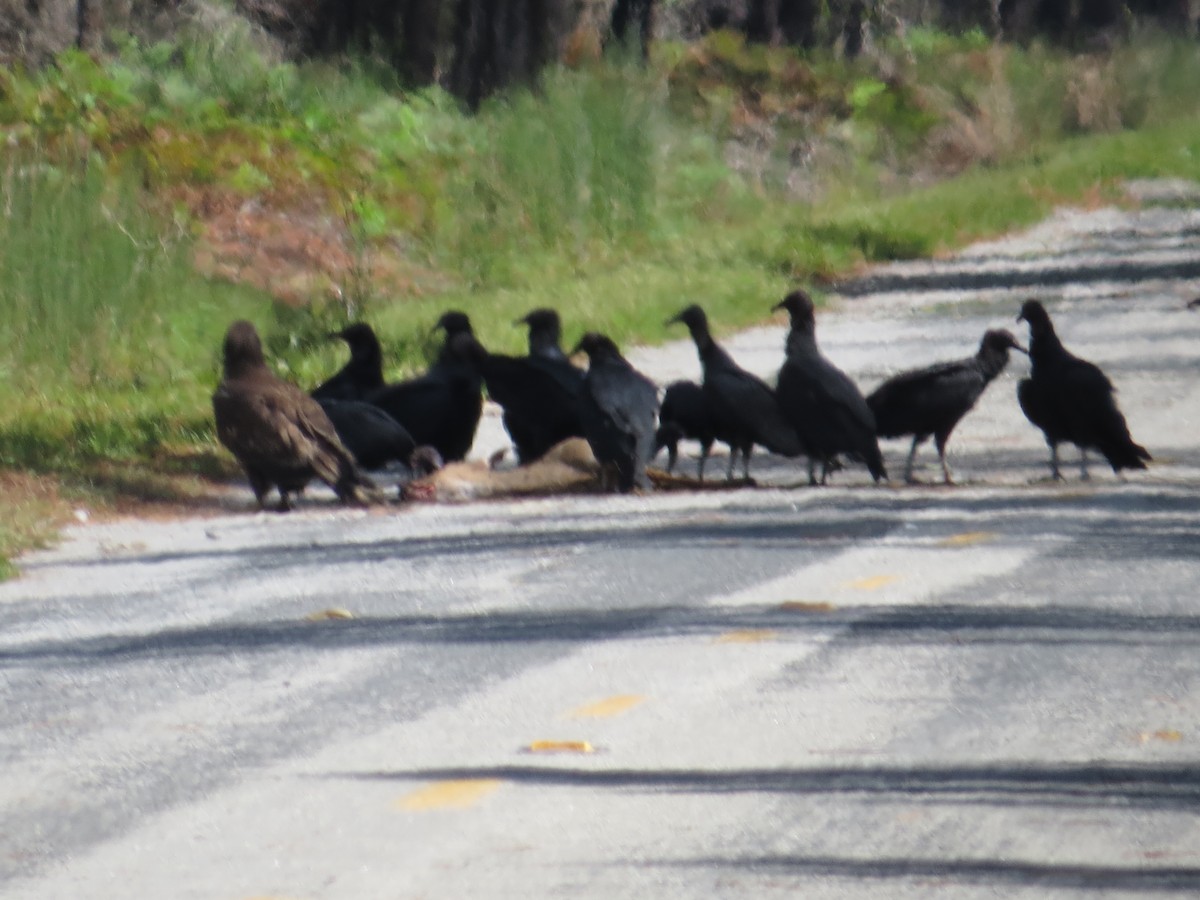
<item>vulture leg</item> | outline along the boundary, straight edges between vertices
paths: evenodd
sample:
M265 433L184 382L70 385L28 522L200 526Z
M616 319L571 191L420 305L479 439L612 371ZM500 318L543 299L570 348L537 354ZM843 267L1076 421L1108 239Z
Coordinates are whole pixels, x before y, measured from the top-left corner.
M914 483L913 472L913 468L915 457L920 441L920 435L914 435L910 450L906 460L904 475L904 481L908 484Z
M953 485L954 481L946 459L945 449L948 438L937 434L935 441L942 469L944 481L945 485Z
M1050 461L1051 471L1051 476L1052 480L1057 481L1064 480L1059 468L1058 447L1057 443L1050 443L1051 453L1051 457Z

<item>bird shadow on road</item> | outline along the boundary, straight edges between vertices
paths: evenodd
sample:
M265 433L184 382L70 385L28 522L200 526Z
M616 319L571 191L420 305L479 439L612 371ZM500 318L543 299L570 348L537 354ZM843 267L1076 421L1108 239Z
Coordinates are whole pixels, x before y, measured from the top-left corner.
M1014 761L966 765L948 765L722 769L615 769L533 765L425 768L408 770L323 773L312 777L336 780L400 782L495 779L523 788L610 791L629 795L677 793L699 795L769 794L789 797L789 802L942 805L1017 808L1034 814L1038 810L1142 811L1193 814L1200 809L1200 769L1176 763L1053 763ZM927 879L946 886L968 884L1161 891L1193 890L1200 886L1200 867L1103 865L1014 859L869 856L732 853L704 858L652 861L643 865L741 869L761 875L858 879Z
M785 605L640 606L617 609L522 610L456 614L379 616L339 621L283 621L212 624L132 635L112 635L28 643L0 650L0 668L70 665L104 666L211 656L238 657L300 648L328 652L387 646L505 644L580 644L606 640L715 639L732 632L760 632L778 642L832 640L838 645L942 645L964 649L992 644L1119 645L1200 645L1200 615L1139 613L1069 606L947 605L901 607L853 606L799 613Z
M710 546L819 548L824 554L898 532L905 515L921 513L921 529L926 536L948 535L964 528L996 527L1009 543L1035 544L1057 536L1094 532L1078 551L1089 554L1091 537L1113 536L1115 545L1106 549L1137 557L1189 555L1199 535L1194 494L1151 483L1133 484L1111 491L1101 484L1045 485L988 496L939 487L890 491L883 489L799 490L792 505L790 491L776 492L783 506L740 505L735 496L720 508L673 512L673 520L631 519L628 510L601 509L581 500L570 511L552 510L552 527L542 528L534 521L523 522L521 529L478 529L466 534L411 536L403 534L369 540L303 536L281 531L278 544L216 545L204 548L83 558L49 563L53 568L110 567L144 564L223 562L220 580L226 585L243 576L257 582L277 571L293 574L308 566L364 565L385 562L461 560L492 555L538 555L557 548L578 547L591 551L672 550ZM1153 513L1157 518L1130 524L1130 514Z
M427 644L539 643L718 635L730 630L769 629L781 640L836 639L860 642L977 644L990 643L1195 644L1200 636L1200 616L1175 610L1169 596L1158 609L1119 595L1087 606L1058 603L1038 573L1063 563L1094 559L1099 591L1114 566L1146 560L1193 560L1200 538L1192 495L1159 493L1150 488L1065 499L1055 494L903 497L882 508L876 492L843 492L784 513L734 505L702 512L703 521L654 523L634 527L584 528L568 524L554 529L295 546L222 548L138 557L140 562L195 562L198 557L220 560L220 590L253 592L277 571L297 575L318 556L320 566L369 566L436 558L477 566L525 555L540 560L556 548L586 548L588 553L562 570L534 569L530 577L552 577L575 586L554 609L521 604L483 611L391 612L411 603L393 577L355 588L361 608L382 611L342 621L308 622L312 599L302 591L242 613L253 617L94 635L0 645L0 667L64 664L93 665L144 660L263 653L295 647L330 651L375 646ZM1004 587L1015 603L972 603L968 593L958 603L888 603L884 592L871 604L805 612L774 605L705 603L705 599L746 584L720 580L755 551L757 567L770 563L783 572L797 572L853 548L865 538L886 538L892 550L940 554L965 552L938 547L939 540L980 526L997 529L984 535L995 545L1033 554ZM595 590L638 553L646 561L686 552L693 571L683 580L675 570L654 570L604 594ZM160 586L109 598L116 621L124 621L128 610L161 606ZM47 601L37 600L0 607L0 625L47 615ZM97 608L95 597L63 596L53 602ZM904 529L902 511L920 511L919 528ZM463 601L473 606L478 587L467 579ZM579 590L592 592L586 607L573 596ZM93 565L127 564L128 560L101 560ZM1131 520L1134 511L1153 511L1154 515ZM516 589L540 597L536 590L517 584Z
M718 794L769 793L812 796L839 795L912 802L1018 805L1139 807L1191 811L1200 810L1200 770L1195 765L1175 763L1052 763L1013 761L971 765L871 766L729 769L622 769L529 765L423 768L409 770L325 773L313 777L337 779L407 781L498 779L523 786L604 789L632 792Z

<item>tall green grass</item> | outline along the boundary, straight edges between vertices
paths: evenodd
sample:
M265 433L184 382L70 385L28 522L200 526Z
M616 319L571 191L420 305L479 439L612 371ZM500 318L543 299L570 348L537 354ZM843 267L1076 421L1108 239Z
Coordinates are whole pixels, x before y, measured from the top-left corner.
M202 400L215 382L217 353L224 328L231 317L246 316L267 322L267 301L253 292L200 279L191 266L190 238L129 175L110 170L99 158L85 154L65 161L18 150L0 158L0 324L0 464L42 468L71 467L71 460L147 454L168 440L194 437Z
M8 313L0 318L0 358L9 378L19 384L66 378L84 386L100 382L162 377L160 300L179 285L180 261L175 244L178 239L138 205L134 192L110 178L99 161L86 159L64 165L42 161L30 154L17 154L4 160L0 178L0 304Z
M434 251L476 284L506 284L521 279L523 262L552 254L572 264L594 252L593 245L626 241L651 230L656 212L661 164L660 144L665 125L662 97L652 75L625 65L579 72L560 70L549 72L536 92L521 91L487 104L471 125L470 146L450 176Z

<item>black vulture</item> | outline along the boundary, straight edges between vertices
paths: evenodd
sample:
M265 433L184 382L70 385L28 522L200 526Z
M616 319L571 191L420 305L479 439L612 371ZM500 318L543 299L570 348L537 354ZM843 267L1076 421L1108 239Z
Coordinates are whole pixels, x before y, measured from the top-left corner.
M559 344L560 329L558 315L552 310L536 310L517 322L529 326L529 356L513 357L488 353L480 347L476 364L491 398L503 408L503 423L514 444L519 462L524 465L539 458L552 447L570 437L582 437L584 433L579 413L579 401L585 374L569 361Z
M805 451L795 428L783 417L773 390L761 379L743 369L711 337L706 314L700 306L694 304L687 307L666 323L681 322L687 326L696 346L703 373L702 385L715 437L730 446L730 457L727 478L731 480L737 455L742 454L744 478L749 478L749 462L755 443L784 456L799 456Z
M1008 365L1010 348L1026 353L1009 330L986 330L975 356L900 373L888 379L865 399L875 417L877 436L889 438L913 435L912 445L906 461L904 479L911 484L913 464L918 445L934 436L945 483L953 484L945 455L946 444L955 427L974 406L992 380Z
M366 400L384 410L406 429L417 445L431 445L447 462L463 460L471 448L482 410L482 381L474 360L474 339L469 320L464 313L453 311L444 314L435 326L445 332L445 339L436 360L423 376L385 386L367 395Z
M1074 443L1081 451L1081 477L1087 479L1087 450L1094 449L1103 454L1115 472L1125 469L1143 469L1152 458L1146 449L1132 440L1126 421L1115 402L1113 384L1096 365L1074 356L1064 348L1043 305L1034 298L1024 301L1017 321L1027 321L1030 332L1029 352L1032 364L1031 376L1018 384L1018 401L1028 420L1042 430L1051 451L1050 467L1053 479L1059 480L1058 443Z
M577 399L571 402L576 405L582 382L583 372L571 362L561 346L561 325L558 313L554 309L540 308L532 311L515 323L528 326L528 360L555 380L560 389ZM582 436L582 430L577 430L572 436Z
M299 388L277 377L266 365L259 336L252 323L238 320L229 327L224 342L224 376L213 395L213 407L218 438L234 455L245 472L260 507L265 508L265 497L274 486L280 494L280 512L291 508L290 494L301 491L315 477L329 484L342 502L367 503L381 499L376 486L360 471L319 403Z
M363 323L355 323L338 332L332 333L329 338L340 338L348 345L351 357L344 367L310 393L317 400L362 400L370 393L384 386L381 346L377 337L370 325Z
M645 470L646 463L653 457L658 405L657 390L653 382L637 371L624 359L611 339L594 331L583 336L573 353L586 352L589 358L589 367L584 381L580 409L586 439L595 457L606 471L616 470L618 488L626 493L634 488L649 489L651 484Z
M705 463L715 439L707 403L702 386L691 381L681 380L668 385L663 396L659 412L659 426L656 433L655 446L656 455L664 446L668 451L668 472L672 471L677 460L678 442L684 438L698 441L702 447L698 465L698 479L703 480Z
M776 393L781 411L796 430L810 458L809 483L816 483L813 468L818 459L823 463L822 484L841 453L864 462L876 482L887 477L876 435L874 416L855 383L821 354L816 340L814 307L811 298L802 290L795 290L772 308L786 309L790 315L791 329L786 342L786 358L779 372Z
M561 321L557 311L547 308L537 308L518 320L516 324L525 324L528 328L529 356L564 362L569 362L568 358L561 346Z
M450 310L443 313L431 329L431 334L441 330L446 338L441 353L445 352L449 339L459 334L473 334L473 330L468 314L455 310Z
M561 322L558 314L554 309L540 308L532 311L514 323L528 326L528 355L526 359L539 370L545 373L556 382L558 390L567 393L573 398L570 402L573 407L577 405L584 373L572 363L561 347ZM568 419L573 417L564 410L557 410L556 414ZM582 436L582 430L576 430L571 436ZM578 416L577 410L572 413L577 424Z
M377 406L363 401L319 399L318 401L332 422L342 443L349 449L361 467L370 470L379 469L394 461L408 464L416 444L409 432L386 412Z

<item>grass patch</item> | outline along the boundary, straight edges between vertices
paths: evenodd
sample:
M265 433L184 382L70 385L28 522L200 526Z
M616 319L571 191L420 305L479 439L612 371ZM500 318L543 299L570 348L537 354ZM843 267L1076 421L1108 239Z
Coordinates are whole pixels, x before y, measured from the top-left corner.
M97 157L88 155L60 160L30 151L7 155L0 181L0 304L8 313L0 319L0 367L20 390L65 384L88 389L110 384L133 389L194 377L199 323L207 319L214 303L226 312L229 304L214 291L205 291L192 271L182 230L147 205L153 202L123 173L114 173Z
M0 468L0 582L17 574L17 568L11 560L21 552L29 549L48 546L60 526L70 520L70 506L53 483L24 473Z
M473 286L500 285L528 279L526 259L554 256L570 264L591 257L600 243L628 242L648 234L655 220L658 192L660 134L665 127L662 104L652 78L636 66L618 65L584 74L562 70L549 73L538 93L520 92L489 104L472 125L472 147L447 184L446 200L455 213L444 217L435 237L434 253L455 265Z

